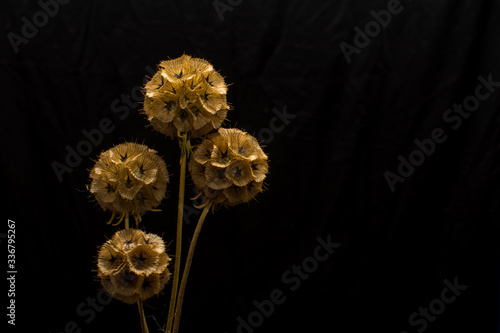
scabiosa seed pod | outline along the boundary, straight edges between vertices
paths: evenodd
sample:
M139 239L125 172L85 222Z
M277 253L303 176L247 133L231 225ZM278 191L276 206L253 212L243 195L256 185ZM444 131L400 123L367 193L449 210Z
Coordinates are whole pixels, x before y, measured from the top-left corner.
M202 193L205 202L210 202L217 206L231 206L250 201L257 193L262 192L264 180L268 171L267 155L263 151L256 139L246 132L236 129L220 128L217 133L211 134L203 141L194 150L188 165L191 177L197 189Z
M128 304L132 304L140 300L145 300L157 294L164 288L170 277L170 273L167 267L171 259L165 251L165 245L162 239L157 235L144 232L138 229L124 229L115 233L112 238L102 245L98 252L97 262L98 270L98 276L104 289L110 293L113 297Z
M230 108L226 100L227 87L222 76L218 73L208 61L184 55L173 60L163 61L159 64L159 69L145 86L144 112L154 129L172 138L176 137L179 133L188 133L192 139L206 134L212 130L219 128L226 117L227 113Z
M165 196L166 186L169 180L169 175L164 161L158 156L156 151L141 144L126 142L101 153L98 160L90 173L91 182L90 191L104 210L109 210L115 214L130 214L135 216L138 221L141 215L159 205Z

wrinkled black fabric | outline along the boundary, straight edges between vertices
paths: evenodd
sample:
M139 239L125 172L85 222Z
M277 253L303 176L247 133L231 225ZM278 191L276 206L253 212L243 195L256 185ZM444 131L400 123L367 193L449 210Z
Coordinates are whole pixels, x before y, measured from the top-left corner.
M33 1L3 1L1 13L0 81L3 105L1 138L5 204L4 216L17 222L17 324L42 332L63 332L67 323L73 320L83 332L140 331L137 308L114 301L93 313L80 304L97 295L100 285L94 273L96 250L117 228L105 224L111 215L102 211L87 191L88 171L101 151L128 140L143 142L161 153L173 178L160 213L146 213L142 227L162 235L167 243L174 241L179 169L177 143L153 132L132 98L130 107L122 98L136 92L160 61L185 54L208 59L230 84L227 98L232 107L226 125L244 129L261 139L274 137L264 148L271 160L266 192L259 195L256 202L209 214L198 244L184 302L181 332L237 332L239 316L245 320L276 289L283 291L284 299L254 332L402 332L416 332L420 325L412 326L408 317L440 296L446 279L469 287L434 320L427 323L426 332L493 332L497 327L498 287L498 244L500 212L500 93L495 91L455 129L443 117L447 109L475 94L479 76L500 82L500 4L496 1L401 1L402 11L347 62L340 46L343 42L355 46L356 26L363 30L375 12L388 8L388 1L235 1L221 21L212 1L72 1L59 7L59 12L15 53L7 33L22 34L24 16L31 21L41 6ZM429 139L436 128L441 128L447 137L404 182L397 182L393 193L384 175L387 170L397 175L401 157L407 159L417 148L415 141ZM51 163L65 163L67 148L76 149L88 130L98 129L103 118L109 118L115 128L59 182ZM325 240L329 237L341 246L306 277L290 283L290 269L314 255L318 237ZM150 333L165 325L170 283L160 298L146 302ZM191 214L185 227L185 255L198 215ZM290 115L285 126L272 119L285 111ZM192 184L188 179L187 197L193 197ZM269 131L272 122L280 126L280 131ZM174 254L173 242L168 253Z

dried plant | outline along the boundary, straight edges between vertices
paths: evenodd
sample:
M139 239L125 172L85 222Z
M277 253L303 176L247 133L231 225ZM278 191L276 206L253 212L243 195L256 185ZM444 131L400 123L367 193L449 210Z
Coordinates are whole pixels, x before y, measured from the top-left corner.
M171 259L165 251L165 246L163 240L158 236L154 234L148 234L138 229L123 229L115 233L113 237L101 246L98 253L98 275L104 288L115 298L128 304L132 304L139 301L143 301L159 293L168 281L170 277L170 273L167 267Z
M220 128L217 133L211 134L196 147L189 162L189 168L192 180L203 197L203 203L198 207L203 209L191 241L189 250L176 303L174 323L172 332L177 333L179 329L183 300L188 277L197 241L206 217L211 207L226 206L232 206L249 201L254 198L256 194L262 191L264 180L268 171L267 155L263 151L258 142L254 137L241 130Z
M262 191L264 179L268 171L267 155L263 151L256 139L246 132L236 129L220 128L217 133L210 134L194 151L188 165L191 177L196 187L203 195L204 204L211 202L213 207L218 205L231 206L250 201L258 193Z
M178 333L184 295L196 244L207 214L219 207L227 207L251 201L262 189L268 169L268 158L255 138L246 132L236 129L220 128L230 109L226 99L227 86L223 78L208 61L184 55L179 58L160 62L158 70L144 87L145 98L143 112L154 129L170 138L177 138L180 146L180 166L175 258L169 309L165 333ZM118 213L116 227L124 220L125 229L118 231L99 248L97 259L97 273L103 287L115 298L127 304L137 303L141 321L142 332L147 333L148 329L142 302L160 293L170 279L171 274L168 268L170 260L161 237L136 229L129 229L129 216L134 216L137 227L146 211L156 211L164 197L169 176L165 163L155 151L144 145L126 142L101 153L90 173L91 183L89 189L101 207L112 212L111 223ZM198 208L203 209L191 241L180 284L183 215L187 161L190 155L189 170L194 184L204 200ZM193 153L191 146L191 139L200 139Z
M157 207L165 196L166 186L169 180L169 175L164 161L158 156L156 151L141 144L126 142L101 153L98 160L90 173L91 182L90 191L104 210L110 210L113 214L110 223L117 213L121 215L117 224L121 222L125 216L130 214L135 217L136 221L140 221L144 213Z
M170 305L167 326L167 331L172 326L179 278L182 244L182 224L186 168L186 161L191 151L190 139L200 137L221 126L226 117L230 107L226 100L227 86L223 78L208 61L183 55L178 58L160 62L159 69L147 83L144 88L145 97L143 110L152 127L157 131L171 138L178 137L181 150L180 165L180 179L176 242L176 257Z
M227 87L222 76L216 71L210 63L205 60L184 55L179 58L172 60L162 61L159 65L159 69L145 86L144 112L154 129L172 138L177 137L178 133L188 133L192 139L206 134L212 130L219 128L226 117L227 113L230 108L226 100Z

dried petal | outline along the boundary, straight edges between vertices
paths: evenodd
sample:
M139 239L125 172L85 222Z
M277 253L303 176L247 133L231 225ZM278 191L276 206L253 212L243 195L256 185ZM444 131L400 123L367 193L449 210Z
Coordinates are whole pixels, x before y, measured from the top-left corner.
M231 180L226 177L226 173L225 168L218 167L208 164L205 170L205 175L207 180L207 184L210 188L218 190L226 188L232 184Z
M152 250L159 254L164 254L165 250L165 245L163 239L157 235L152 233L148 233L143 236L143 238L138 243L143 244L151 246Z
M141 300L145 300L159 293L161 289L160 279L160 275L158 274L152 274L146 277L145 277L143 281L141 286L138 291Z
M200 191L207 185L208 181L208 180L205 174L205 166L202 164L197 162L193 155L188 164L189 171L195 185Z
M159 260L157 268L155 272L156 273L160 273L164 272L168 265L171 259L169 257L165 252L161 252L159 256Z
M268 172L268 165L266 161L264 160L253 160L251 164L251 170L254 177L257 182L261 182L265 179L266 175Z
M140 240L145 236L144 232L138 229L124 229L116 232L111 239L111 241L115 248L126 253L133 249L135 247L140 244Z
M243 160L234 160L229 167L226 168L226 174L227 178L231 180L235 185L240 186L244 186L254 179L251 169L247 161Z
M124 266L117 274L111 275L110 279L114 288L114 292L121 295L126 296L131 296L137 292L139 287L142 283L144 277L135 273L128 268Z
M114 274L121 269L126 262L126 258L123 253L114 247L111 242L106 242L99 251L98 256L98 264L99 272L106 276Z
M250 201L252 197L246 186L242 186L242 187L236 185L232 185L224 190L224 193L228 200L230 205L233 205Z
M153 247L147 244L139 244L127 253L127 257L130 268L134 273L139 274L148 275L155 271L156 271L159 260L159 255L153 248Z

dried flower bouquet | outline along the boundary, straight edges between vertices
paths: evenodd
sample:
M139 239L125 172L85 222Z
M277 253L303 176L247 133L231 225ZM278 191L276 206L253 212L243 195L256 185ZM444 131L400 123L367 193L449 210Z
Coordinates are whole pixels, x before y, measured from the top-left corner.
M125 303L138 305L142 332L149 332L142 302L160 293L168 282L173 280L165 333L178 332L185 289L197 241L207 214L221 207L227 207L248 202L264 189L264 181L268 172L268 158L255 138L242 130L221 127L231 109L226 99L227 86L223 78L208 61L184 55L176 59L160 62L157 71L144 86L144 112L153 129L171 138L178 139L180 150L180 177L173 275L169 269L170 257L167 253L163 239L157 235L141 230L140 223L144 214L149 211L155 211L165 197L169 176L165 163L156 151L144 145L130 142L123 143L101 153L90 173L91 183L89 189L101 207L112 214L108 223L117 226L124 222L124 228L118 231L100 247L97 257L97 274L103 287L113 297ZM199 193L202 202L198 207L202 212L191 241L180 284L181 262L182 228L186 173L187 165L192 180ZM135 229L130 228L130 216L135 218ZM191 140L197 140L197 145L191 146Z

